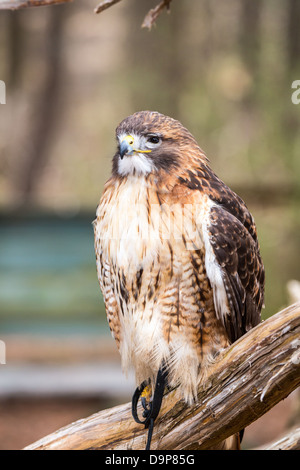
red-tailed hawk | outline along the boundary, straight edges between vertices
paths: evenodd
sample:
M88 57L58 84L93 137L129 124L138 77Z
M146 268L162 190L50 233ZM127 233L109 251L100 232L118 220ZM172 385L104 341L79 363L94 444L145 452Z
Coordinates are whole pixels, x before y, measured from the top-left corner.
M113 160L112 175L105 186L94 223L95 243L98 276L105 303L109 325L120 352L124 371L131 366L135 369L136 381L141 394L146 383L153 385L155 417L159 410L164 385L177 386L183 398L190 404L196 399L198 385L205 380L207 370L219 352L259 323L264 294L264 269L260 254L255 223L243 200L221 181L210 168L207 158L191 134L180 122L156 112L144 111L136 113L122 121L116 131L118 148ZM144 403L146 409L151 415L151 406ZM235 447L233 438L227 446Z

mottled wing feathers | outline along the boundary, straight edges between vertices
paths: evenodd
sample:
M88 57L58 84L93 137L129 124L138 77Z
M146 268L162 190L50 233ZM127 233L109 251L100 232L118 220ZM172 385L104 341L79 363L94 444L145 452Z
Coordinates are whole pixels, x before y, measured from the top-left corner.
M220 268L229 308L216 306L217 314L223 322L231 343L260 322L260 314L264 299L264 269L260 254L255 223L243 200L221 181L208 166L202 164L201 167L195 164L195 169L186 171L179 179L181 183L194 190L198 190L202 194L207 194L213 203L210 210L209 221L207 226L209 241L217 263Z
M231 343L234 341L260 322L260 314L263 303L264 271L257 245L245 226L233 215L221 206L216 205L211 208L210 217L210 224L208 228L212 248L222 272L222 276L230 310L230 315L225 315L222 319Z
M208 165L204 165L197 161L195 170L187 170L187 177L180 177L179 180L191 189L197 189L206 194L210 197L210 199L223 207L230 213L236 217L246 228L257 243L257 236L255 224L253 218L242 199L235 193L221 180L217 176Z

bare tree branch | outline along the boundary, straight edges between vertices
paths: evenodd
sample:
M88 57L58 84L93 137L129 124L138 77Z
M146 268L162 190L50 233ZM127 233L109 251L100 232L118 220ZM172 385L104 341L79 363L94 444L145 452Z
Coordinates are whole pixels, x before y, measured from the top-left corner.
M164 9L165 7L169 12L170 6L170 4L172 0L162 0L160 4L158 4L155 8L150 10L147 14L143 21L142 28L147 28L150 30L155 23L157 19Z
M12 1L6 0L0 0L0 10L14 10L31 7L52 5L66 3L74 0L10 0ZM166 8L168 11L170 8L170 4L172 0L162 0L157 6L149 11L146 15L142 24L142 28L147 28L150 30L155 23L157 19L162 12ZM95 13L98 14L104 11L114 5L120 2L122 0L103 0L94 10Z
M9 0L5 1L0 1L0 10L16 10L24 8L40 6L47 6L57 4L61 4L73 1L74 0L30 0L26 1L18 0L14 0L10 1Z
M103 0L94 10L94 12L97 14L120 2L122 0Z
M277 439L273 442L263 446L256 449L254 450L300 450L300 427L298 428L292 429L289 433Z
M161 411L155 424L151 445L153 450L187 450L212 448L219 442L255 421L288 395L300 385L300 303L296 303L280 312L254 328L219 355L209 370L205 384L198 389L198 402L189 407L179 398L176 390L172 390L164 397ZM131 404L127 403L98 413L90 417L76 422L54 433L27 447L28 450L47 449L102 449L117 450L128 449L137 450L145 448L146 432L141 425L136 424L131 415Z
M49 150L51 147L53 134L57 121L58 105L63 78L62 55L62 47L66 14L69 10L65 4L58 8L52 8L47 11L48 25L44 32L45 39L46 69L45 79L41 81L39 98L33 102L32 112L31 127L28 123L28 131L29 138L23 153L22 161L19 165L18 169L15 173L14 184L21 196L21 204L25 206L31 202L36 190L40 175L46 165L49 155Z
M144 19L143 23L142 24L142 28L147 28L150 30L155 23L157 19L162 12L165 8L168 10L170 9L170 4L172 0L162 0L157 6L149 11ZM94 12L98 14L112 6L121 1L122 0L104 0L95 8Z

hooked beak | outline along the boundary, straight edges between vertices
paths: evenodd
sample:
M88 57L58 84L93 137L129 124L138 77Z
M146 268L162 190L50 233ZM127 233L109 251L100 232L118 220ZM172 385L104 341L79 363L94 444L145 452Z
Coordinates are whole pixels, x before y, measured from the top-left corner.
M123 159L123 158L126 154L128 155L132 155L134 151L133 144L134 144L134 140L132 136L128 135L122 141L120 145L120 158Z

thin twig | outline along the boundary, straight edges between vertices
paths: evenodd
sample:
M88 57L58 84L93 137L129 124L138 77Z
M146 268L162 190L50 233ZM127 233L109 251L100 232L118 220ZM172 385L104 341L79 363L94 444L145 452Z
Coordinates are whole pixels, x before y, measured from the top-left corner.
M94 10L94 12L97 14L120 2L122 0L103 0Z
M8 1L0 2L0 10L16 10L24 8L42 6L47 6L51 5L67 3L72 1L74 0L31 0L25 1L19 0L15 0L13 1Z
M142 24L142 28L147 28L150 30L155 23L157 19L162 12L165 8L168 10L170 9L170 4L172 0L162 0L157 6L149 11L145 17L144 20ZM104 0L95 8L94 12L98 14L116 4L120 2L122 0Z
M142 26L142 28L147 28L150 30L155 23L157 19L164 9L165 7L169 12L170 7L170 4L172 0L162 0L160 4L159 4L154 8L149 11L144 19Z

